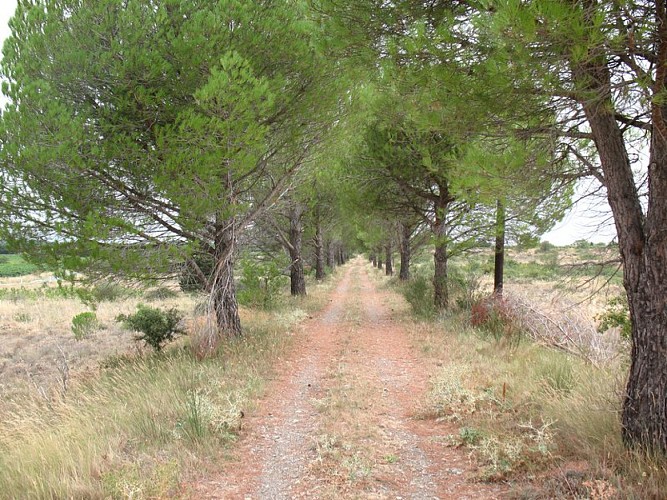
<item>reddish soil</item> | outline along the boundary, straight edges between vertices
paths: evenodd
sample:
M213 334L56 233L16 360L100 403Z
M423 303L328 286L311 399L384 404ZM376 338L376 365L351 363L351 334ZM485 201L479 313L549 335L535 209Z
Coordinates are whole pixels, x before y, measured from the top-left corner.
M361 260L355 260L348 266L327 307L319 316L306 322L288 356L277 369L277 375L254 414L246 416L240 438L234 451L234 459L224 465L219 476L201 481L192 493L192 498L273 499L301 498L484 499L501 498L507 491L503 485L475 482L476 469L466 451L447 446L445 436L457 433L449 425L418 417L430 385L427 365L411 345L404 328L392 317L391 294L379 290L368 274L372 270Z

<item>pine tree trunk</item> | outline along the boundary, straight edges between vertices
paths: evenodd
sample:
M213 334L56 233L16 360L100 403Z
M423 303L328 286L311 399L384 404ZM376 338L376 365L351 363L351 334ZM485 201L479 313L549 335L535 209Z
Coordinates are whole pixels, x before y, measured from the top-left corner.
M667 456L667 202L667 129L663 121L663 130L654 132L651 145L649 173L650 194L643 239L633 238L634 232L625 231L623 242L619 239L624 265L624 281L632 322L632 340L631 363L622 416L624 442L630 446L658 452ZM626 222L620 221L624 225L631 222L631 217L623 217Z
M408 281L410 277L410 260L411 256L410 247L410 240L411 232L410 227L406 224L401 224L401 233L400 254L401 258L399 278L402 281Z
M295 205L290 209L289 214L290 227L289 234L289 252L291 260L290 273L290 290L292 296L302 296L306 295L306 288L304 268L302 254L302 228L301 221L303 213L303 209L299 206Z
M316 272L315 277L318 280L323 280L325 277L325 269L324 244L323 239L321 222L319 212L319 206L316 213L316 224L315 247L315 255L316 259L315 268Z
M667 132L666 109L657 102L652 104L652 132L648 178L649 195L647 215L643 214L623 134L616 120L611 93L611 78L605 57L597 56L580 65L573 65L578 84L588 91L581 102L592 132L602 168L609 203L613 212L624 271L624 285L627 295L632 326L631 364L622 413L622 435L627 446L667 455L667 341L667 196ZM664 93L667 68L667 17L664 4L659 7L660 49L662 60L657 62L656 87L653 93Z
M215 259L216 263L211 282L210 292L219 335L229 337L241 337L242 331L237 302L233 269L235 246L235 222L227 222L226 227L219 229L215 244ZM209 343L212 348L217 342L210 338Z
M448 306L449 302L448 287L448 262L446 232L445 234L446 226L444 220L436 223L435 232L436 241L435 243L434 262L435 266L434 277L434 304L437 310L445 310Z
M382 253L382 249L380 249L376 251L377 257L377 268L381 270L383 269L383 262Z
M344 250L342 244L339 243L337 246L337 252L336 254L337 264L341 266L345 264L345 259Z
M504 273L505 239L505 207L501 200L497 200L496 225L495 254L494 259L494 294L501 296L503 291Z
M437 310L441 311L446 309L449 304L448 275L447 230L447 225L446 218L448 205L451 201L448 191L447 186L440 186L440 194L438 202L435 208L436 215L433 230L435 241L434 262L435 266L434 277L434 304Z
M336 266L335 261L335 245L333 241L328 241L326 246L326 250L327 266L331 269L333 270Z
M385 273L388 277L393 275L392 254L392 243L390 238L386 243L385 250Z

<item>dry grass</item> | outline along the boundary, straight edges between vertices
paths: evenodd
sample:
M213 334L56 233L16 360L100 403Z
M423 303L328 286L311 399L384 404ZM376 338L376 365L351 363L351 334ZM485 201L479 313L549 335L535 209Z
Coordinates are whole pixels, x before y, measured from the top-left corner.
M243 339L224 343L215 357L197 361L184 339L159 356L134 347L131 334L121 331L112 318L121 313L132 313L140 298L100 304L96 313L103 328L82 342L76 342L70 329L71 317L87 309L74 299L44 299L0 302L3 395L0 416L0 498L159 498L184 495L183 484L187 479L214 467L235 439L243 411L253 405L277 357L288 347L295 324L323 304L334 280L310 287L307 299L287 299L282 310L272 312L241 310L246 334ZM193 308L193 299L182 296L157 303L161 307ZM191 326L202 321L191 316L188 322ZM67 376L67 391L62 385ZM66 359L66 368L58 357Z
M627 364L620 358L596 367L575 356L526 341L511 345L484 338L454 317L445 322L412 324L412 333L416 343L440 365L435 372L430 399L425 410L425 417L453 421L460 426L460 434L448 437L451 445L468 447L484 465L481 476L485 480L519 480L515 494L517 498L660 498L667 489L667 464L663 459L647 458L638 453L629 452L622 446L619 413ZM526 479L541 486L526 486Z
M374 398L373 389L367 380L351 369L348 358L351 353L351 342L361 320L361 311L358 302L351 301L346 304L343 321L348 327L336 357L337 361L332 364L324 379L325 390L321 397L311 402L321 416L317 436L313 442L316 458L310 465L311 471L318 477L326 477L328 486L321 494L326 498L336 498L342 491L363 489L377 462L378 448L369 444L378 439L376 423L368 420L369 413L359 410L372 402ZM350 289L358 294L359 290L358 284L353 284Z
M67 382L66 377L75 377L77 373L93 371L104 358L142 349L133 342L133 334L122 329L115 321L116 315L134 313L138 298L99 303L96 313L100 327L95 333L81 341L75 340L71 327L73 316L90 309L76 299L38 297L40 298L15 301L0 300L0 392L4 399L36 391L45 396L56 390L61 391ZM192 310L192 299L182 294L179 298L160 302L162 307L176 307L185 311Z

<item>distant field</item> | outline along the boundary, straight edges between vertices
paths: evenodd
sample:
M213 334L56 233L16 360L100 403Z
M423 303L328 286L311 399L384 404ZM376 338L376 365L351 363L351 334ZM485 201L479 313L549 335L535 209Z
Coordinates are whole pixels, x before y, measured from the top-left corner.
M39 271L38 267L25 261L20 255L10 254L2 254L0 257L0 278L25 276Z

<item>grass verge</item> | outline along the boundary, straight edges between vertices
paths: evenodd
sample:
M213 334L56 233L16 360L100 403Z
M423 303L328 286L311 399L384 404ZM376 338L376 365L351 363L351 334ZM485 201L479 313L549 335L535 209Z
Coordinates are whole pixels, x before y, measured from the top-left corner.
M519 343L493 339L452 316L442 321L412 323L412 336L423 352L433 357L438 366L424 417L455 422L459 427L459 433L448 437L449 445L467 447L483 465L479 480L494 481L517 481L513 498L594 498L598 499L625 498L662 498L667 488L667 464L666 460L626 450L621 442L620 411L627 362L620 359L601 367L595 367L576 357L523 340Z
M160 355L119 356L105 360L99 374L85 380L80 377L71 383L68 392L52 399L19 397L4 402L0 423L0 498L158 498L187 495L187 482L196 476L214 468L217 461L222 459L235 439L242 421L243 412L252 407L279 356L290 344L290 332L298 321L321 307L333 282L311 286L307 299L288 300L279 311L243 311L245 338L223 344L216 357L197 361L186 344L168 349Z

